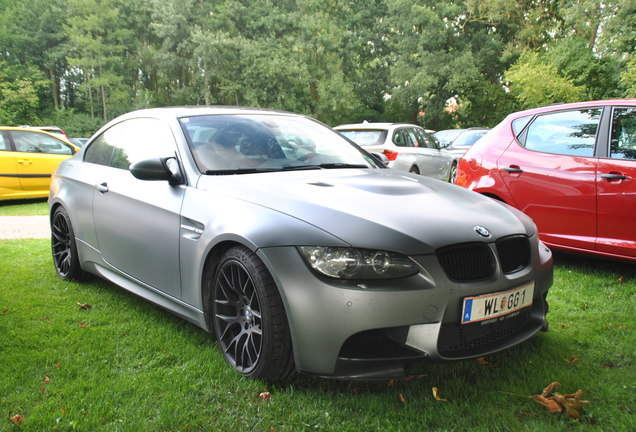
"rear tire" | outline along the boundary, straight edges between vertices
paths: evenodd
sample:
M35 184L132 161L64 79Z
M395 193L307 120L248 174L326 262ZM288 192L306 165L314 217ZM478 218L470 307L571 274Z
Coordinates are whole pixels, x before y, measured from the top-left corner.
M262 261L250 250L240 245L226 251L221 257L215 269L211 282L207 280L207 285L211 291L207 299L213 303L206 308L211 314L207 322L212 321L217 341L227 361L239 372L249 378L268 380L274 380L288 377L294 370L293 353L289 328L282 300L273 279Z
M79 257L75 240L74 230L67 212L62 206L55 208L51 218L51 240L52 254L56 272L61 279L71 281L82 281L89 278L89 274L82 269L79 261Z
M457 163L453 163L451 166L450 170L449 179L449 183L455 183L455 182L457 175Z

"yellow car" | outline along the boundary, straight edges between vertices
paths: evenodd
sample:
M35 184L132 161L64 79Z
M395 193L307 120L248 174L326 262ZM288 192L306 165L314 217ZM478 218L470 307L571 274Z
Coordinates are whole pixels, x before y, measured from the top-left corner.
M0 127L0 200L44 197L48 196L51 175L62 161L69 158L78 151L78 147L61 138L40 130L12 127Z

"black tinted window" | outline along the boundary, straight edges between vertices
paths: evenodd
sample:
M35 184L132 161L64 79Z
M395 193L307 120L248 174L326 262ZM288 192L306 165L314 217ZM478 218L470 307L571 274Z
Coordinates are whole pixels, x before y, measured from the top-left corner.
M109 166L111 161L114 148L116 144L116 138L121 128L121 124L118 124L107 130L92 142L90 146L86 149L84 159L87 162Z
M525 147L531 150L559 154L577 156L593 156L601 109L584 109L586 110L566 111L538 116L528 127L525 142Z
M613 113L611 139L610 157L618 159L631 159L636 160L636 108L616 108Z

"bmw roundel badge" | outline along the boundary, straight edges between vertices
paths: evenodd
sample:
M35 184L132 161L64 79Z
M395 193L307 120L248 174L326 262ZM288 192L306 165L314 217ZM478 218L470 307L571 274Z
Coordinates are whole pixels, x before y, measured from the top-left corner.
M476 225L478 226L474 226L474 228L475 232L476 232L483 237L490 237L491 235L489 231L489 230L482 226Z

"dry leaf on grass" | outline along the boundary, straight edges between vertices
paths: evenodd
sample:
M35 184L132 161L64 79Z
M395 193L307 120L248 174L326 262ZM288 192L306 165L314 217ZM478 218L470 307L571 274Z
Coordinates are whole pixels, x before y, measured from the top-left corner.
M92 308L92 305L83 303L77 302L77 306L78 305L80 310L84 309L87 310Z
M259 398L263 400L269 401L271 398L271 393L269 392L262 392L259 394Z
M17 425L20 425L24 419L25 418L21 415L17 414L18 415L15 415L9 419L11 421Z
M584 405L590 404L590 401L582 400L581 397L584 392L579 390L573 394L564 395L553 391L555 387L559 387L562 385L557 382L553 382L544 389L542 393L538 395L528 396L509 393L516 396L527 397L544 406L551 413L565 413L568 418L579 419L581 414L580 411Z
M433 387L432 390L433 395L435 399L435 400L440 401L447 402L447 399L442 398L439 394L438 388L437 387Z
M495 363L491 362L484 357L475 358L477 359L475 360L480 364L486 366L494 366L494 364Z
M562 360L569 365L573 364L579 360L579 358L575 355L573 355L569 358L563 358Z

